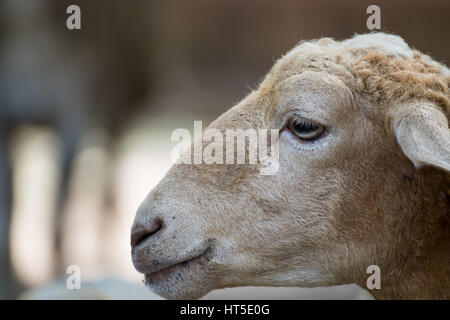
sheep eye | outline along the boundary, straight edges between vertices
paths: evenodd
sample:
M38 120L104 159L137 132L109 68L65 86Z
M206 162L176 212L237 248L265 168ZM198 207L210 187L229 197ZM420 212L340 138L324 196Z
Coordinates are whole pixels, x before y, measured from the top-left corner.
M320 124L307 121L301 119L295 118L289 122L288 127L292 133L296 135L299 139L308 141L315 140L321 137L325 131L325 127Z

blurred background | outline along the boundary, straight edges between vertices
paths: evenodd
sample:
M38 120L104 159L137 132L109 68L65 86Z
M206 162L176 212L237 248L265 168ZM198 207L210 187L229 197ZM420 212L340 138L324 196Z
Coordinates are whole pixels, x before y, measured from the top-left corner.
M194 0L189 1L159 0L84 0L0 0L0 298L13 298L33 288L65 285L67 265L80 265L83 281L93 283L107 279L143 287L142 278L133 268L130 257L129 232L138 205L170 168L170 150L177 143L169 141L172 131L177 128L193 129L193 120L203 120L204 126L244 97L267 73L275 60L301 40L326 36L342 39L357 33L366 33L367 7L376 3L381 9L381 31L399 34L412 46L447 64L450 59L450 0L355 1L295 0L290 1ZM368 298L356 285L330 288L307 289L291 288L242 288L218 290L211 293L205 298L281 298L285 299L320 298ZM81 30L68 30L66 7L76 3L81 9Z

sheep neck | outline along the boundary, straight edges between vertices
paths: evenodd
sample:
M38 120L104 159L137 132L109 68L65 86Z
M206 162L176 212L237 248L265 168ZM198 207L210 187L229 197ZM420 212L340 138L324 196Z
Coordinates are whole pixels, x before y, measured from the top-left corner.
M450 299L450 236L444 236L436 241L436 246L430 246L428 252L424 252L412 258L407 267L400 270L393 270L390 274L382 276L381 281L381 289L374 289L369 292L377 299L411 299L411 297L418 299Z

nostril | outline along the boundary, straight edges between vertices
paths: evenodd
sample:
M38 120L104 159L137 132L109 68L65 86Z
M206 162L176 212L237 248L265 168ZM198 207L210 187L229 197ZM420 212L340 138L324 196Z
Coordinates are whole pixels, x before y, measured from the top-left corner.
M131 247L133 248L137 246L137 245L151 236L157 233L162 227L162 221L159 219L154 219L153 221L144 226L145 225L140 225L134 226L131 235Z

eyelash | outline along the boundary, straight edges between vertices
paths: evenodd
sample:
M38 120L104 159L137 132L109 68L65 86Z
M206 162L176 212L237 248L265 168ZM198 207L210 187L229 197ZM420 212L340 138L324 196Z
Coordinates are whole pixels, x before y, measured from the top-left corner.
M296 117L296 118L290 120L289 122L294 125L302 125L306 127L313 128L317 128L317 124L316 123L309 120L303 119L305 118L300 118Z
M289 131L300 141L303 143L312 143L321 138L326 134L326 127L319 123L299 117L294 117L296 118L291 118L288 122L286 126Z

